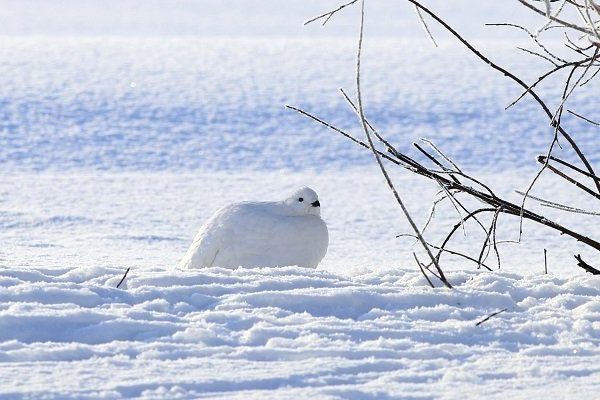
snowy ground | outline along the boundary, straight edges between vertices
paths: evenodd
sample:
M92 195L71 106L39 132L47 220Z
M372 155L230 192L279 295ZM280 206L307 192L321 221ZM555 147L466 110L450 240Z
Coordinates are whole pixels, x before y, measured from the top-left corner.
M599 278L584 277L572 279L538 275L527 277L506 273L483 274L462 272L450 274L458 288L433 292L417 272L399 269L383 270L350 278L319 270L285 269L230 270L212 269L190 273L154 270L133 274L122 291L116 288L118 268L12 269L0 272L4 300L0 313L0 386L5 397L58 398L207 398L388 398L457 398L468 392L470 397L501 398L584 398L596 392L600 368L599 332L600 328ZM508 310L477 327L476 323L498 309Z
M597 255L552 231L526 224L522 242L501 244L502 270L486 274L459 257L441 259L455 290L429 289L413 262L414 240L395 236L410 231L368 153L282 107L286 104L299 105L360 136L355 119L336 90L353 88L355 15L341 16L330 37L292 24L323 8L320 1L294 2L285 11L278 1L265 1L247 22L248 3L237 0L230 14L211 1L182 2L163 11L159 2L86 2L3 1L0 16L0 58L0 398L417 398L595 398L600 376L600 280L575 267L574 254L581 253L592 263ZM397 9L381 1L365 46L365 95L368 117L398 146L418 158L409 145L421 136L430 138L499 193L515 202L534 174L533 158L545 149L552 134L542 113L527 99L508 112L502 111L520 90L441 37L439 50L404 34L415 30L390 18ZM303 183L318 191L331 238L330 250L319 269L206 270L186 273L173 269L201 223L223 204L240 199L278 199ZM535 80L539 59L519 59L501 31L477 28L476 24L506 20L506 11L489 4L464 28L494 59ZM393 171L396 184L420 224L425 221L436 187L401 171ZM598 129L568 115L564 120L596 166L600 160ZM594 238L600 237L597 217L574 217L531 203L532 208ZM437 243L458 218L451 206L439 210L426 238ZM598 84L584 87L569 106L594 118ZM534 194L569 203L577 192L557 189L557 180L544 177ZM470 225L466 237L457 234L451 246L477 256L483 235ZM500 240L516 239L519 221L507 217L498 233ZM457 22L463 17L461 7L448 8L445 2L437 7ZM542 93L555 100L560 88L544 87ZM114 288L128 266L132 269L122 288ZM476 327L488 314L505 309L503 313ZM548 250L548 275L544 275L543 247ZM417 26L411 10L401 18ZM572 160L567 147L557 153ZM577 206L594 209L584 198ZM495 268L494 256L485 261Z
M444 263L456 290L430 289L412 262L413 241L397 239L393 236L408 229L373 167L352 172L300 173L119 173L109 172L16 174L1 181L0 222L3 226L0 281L0 397L15 398L194 398L203 397L248 398L456 398L467 390L473 397L522 398L551 394L555 398L576 398L594 395L600 371L600 281L577 269L571 256L578 247L556 234L527 225L523 244L502 245L503 271L486 274L460 259L447 257ZM245 198L276 198L272 186L284 193L306 180L321 192L323 214L331 230L331 248L321 267L316 271L293 268L278 270L210 270L184 272L171 269L185 250L198 225L215 209L239 195ZM397 178L414 209L422 222L427 210L414 206L434 189L413 178ZM459 235L452 248L478 248L482 236L471 226L467 239ZM443 211L436 221L446 228L456 220L451 209ZM541 247L548 247L550 275L544 275ZM508 309L477 328L474 324L490 313ZM126 267L132 268L123 288L115 288ZM516 223L500 234L514 239ZM443 233L443 228L433 228L428 237L432 240ZM585 217L577 226L587 227Z

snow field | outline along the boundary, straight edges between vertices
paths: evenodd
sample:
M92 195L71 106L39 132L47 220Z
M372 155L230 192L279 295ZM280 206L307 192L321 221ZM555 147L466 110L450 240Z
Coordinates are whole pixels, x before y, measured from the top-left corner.
M319 171L372 165L371 155L283 106L287 104L298 106L359 137L364 136L355 116L337 89L341 88L354 93L354 39L226 38L108 38L0 37L0 163L11 171L248 171ZM545 152L554 134L547 118L529 98L507 112L503 108L521 94L522 90L453 43L444 41L438 50L425 41L374 39L365 44L363 81L366 113L370 121L398 148L422 160L410 144L422 137L430 138L462 167L487 168L531 168L537 155ZM545 68L538 59L517 58L518 51L504 42L484 42L481 46L497 62L509 66L528 81L537 79L536 68ZM596 128L568 113L563 120L581 147L587 149L592 162L597 161L598 145ZM584 86L568 104L577 112L594 117L596 85ZM562 88L546 84L539 89L552 107L558 106ZM555 155L574 160L572 151L566 146Z
M319 268L345 275L353 275L387 267L416 268L412 254L415 250L423 261L425 256L412 237L395 238L411 230L375 165L345 171L301 172L257 172L237 174L228 172L131 173L97 172L19 174L0 178L0 238L5 246L0 249L0 264L7 268L61 268L78 266L83 270L93 267L169 268L178 264L199 228L216 210L233 201L246 200L275 200L283 198L302 185L309 185L316 190L321 200L322 216L328 225L330 240L328 252ZM548 229L526 222L522 243L501 243L499 247L504 269L508 272L527 274L544 272L543 248L548 249L548 268L551 273L569 277L583 274L572 255L580 253L592 263L594 253L570 239ZM424 225L437 187L426 180L392 169L392 175L398 188L420 226ZM525 188L534 172L505 171L503 175L483 174L479 176L501 195L518 203L519 197L511 188ZM440 206L426 233L427 240L438 245L459 218L449 202ZM485 235L472 223L466 226L465 235L459 231L450 244L450 249L466 252L477 259ZM573 191L555 192L556 180L542 179L534 194L561 202L571 201ZM507 216L497 233L500 241L518 239L519 220ZM590 225L590 216L570 216L566 223L570 227L597 237L597 225ZM445 269L475 269L475 264L447 254L442 258ZM531 203L530 207L559 222L565 214ZM492 268L498 268L492 253L485 262Z
M457 398L466 389L475 396L520 398L519 388L526 386L529 394L552 390L556 398L592 391L600 371L599 331L600 327L600 279L595 277L560 278L552 275L524 276L506 273L451 272L456 290L431 290L417 271L390 269L347 277L325 271L290 268L229 270L217 268L188 272L165 270L132 270L122 289L115 289L123 271L115 268L68 268L48 270L13 269L0 271L1 298L0 323L0 393L6 397L88 398L93 397L121 398L200 397L257 397L284 398L310 394L325 398ZM478 326L474 325L489 314L505 307L507 311Z
M6 176L0 181L2 241L0 280L0 398L293 398L458 398L466 391L475 397L502 398L528 398L550 394L555 397L574 398L595 394L599 368L600 281L577 268L571 258L576 246L561 236L527 225L522 245L503 245L503 270L488 274L459 258L447 257L441 259L455 290L430 289L411 260L413 250L421 254L413 240L397 240L394 235L408 230L375 168L341 172L263 173L46 173ZM276 199L307 181L318 191L331 235L330 251L317 271L299 268L179 271L174 269L201 223L224 203L238 199ZM409 205L429 200L436 190L419 178L393 175ZM449 207L440 209L426 237L434 241L458 218ZM459 235L453 246L478 251L482 238L469 226L466 239ZM549 248L549 275L543 275L543 257L532 250L541 245ZM519 171L504 176L512 182L527 183L527 175ZM507 311L476 327L476 322L505 307ZM513 223L498 235L512 239L517 226ZM114 288L127 267L133 267L121 289ZM541 196L552 192L553 181L540 185ZM427 208L414 211L419 221L425 221ZM590 219L581 217L576 226L586 227Z

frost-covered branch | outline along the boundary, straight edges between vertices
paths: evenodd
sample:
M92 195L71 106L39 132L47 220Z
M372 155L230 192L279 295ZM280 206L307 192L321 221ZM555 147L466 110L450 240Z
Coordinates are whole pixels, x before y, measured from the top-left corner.
M515 204L495 194L488 185L475 177L466 173L441 149L427 139L421 140L431 148L431 153L415 142L414 146L434 165L433 169L417 161L391 144L366 118L361 90L361 59L364 34L365 0L360 0L360 30L356 63L356 81L357 101L356 105L342 89L342 94L358 117L366 138L364 142L347 133L307 111L291 106L287 107L323 125L368 150L372 153L387 184L410 224L414 234L398 235L414 237L419 241L432 261L425 265L415 256L415 261L428 280L427 271L450 287L440 266L440 260L443 253L455 254L474 261L477 265L492 270L483 263L491 252L495 253L500 268L501 262L496 234L501 214L510 215L520 218L521 233L523 220L529 220L571 237L600 252L600 242L548 219L526 208L525 202L538 179L545 170L550 171L593 197L600 199L600 181L586 155L563 125L562 116L569 98L574 95L576 89L585 85L600 73L600 43L599 30L600 8L593 0L517 0L530 11L540 14L546 21L543 27L534 31L515 24L503 23L493 25L517 28L527 33L537 47L537 51L521 48L526 54L544 58L553 65L550 69L540 74L538 79L529 84L508 69L494 62L445 21L417 0L405 0L417 9L417 16L430 36L430 31L425 18L438 24L470 51L474 56L494 70L504 75L523 89L523 93L506 108L511 107L527 95L534 100L547 117L554 131L546 155L538 158L542 166L526 191L520 204ZM385 168L391 164L436 182L443 194L442 198L435 201L422 231L416 226ZM437 205L444 200L449 200L459 216L459 221L454 225L439 246L426 242L422 234L431 222ZM486 236L475 258L445 248L459 229L465 230L465 223L475 220ZM563 93L557 108L553 111L536 91L537 86L543 82L556 79L563 70L568 72L568 77L559 84L563 87ZM565 45L574 51L568 56L560 55L541 40L541 35L548 30L558 28L565 30ZM552 154L560 138L565 139L581 163L580 167L556 158ZM323 20L323 25L340 11L359 2L354 0L311 19L307 23ZM560 164L592 181L592 188L553 166L550 161ZM541 205L569 212L594 213L564 204L543 201ZM459 193L483 202L485 206L475 209L469 209L456 197ZM589 43L585 45L575 43L567 34L567 30L585 33ZM579 15L579 21L565 20L573 14L566 12L574 7ZM568 112L593 124L593 120L568 109ZM484 225L480 219L484 215L491 215L490 225ZM543 3L543 8L538 8L534 3ZM435 257L430 249L437 249ZM375 144L375 138L378 144L382 151ZM553 4L561 1L555 8Z

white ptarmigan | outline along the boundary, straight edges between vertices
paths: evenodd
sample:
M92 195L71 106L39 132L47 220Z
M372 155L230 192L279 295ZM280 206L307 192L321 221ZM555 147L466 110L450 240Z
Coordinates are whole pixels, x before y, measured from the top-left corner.
M272 202L239 202L228 205L216 212L200 229L187 252L180 263L180 267L185 269L215 267L235 268L240 267L260 267L297 266L311 268L316 268L325 255L328 247L329 239L327 226L320 216L320 202L315 191L306 186L297 190L285 200Z

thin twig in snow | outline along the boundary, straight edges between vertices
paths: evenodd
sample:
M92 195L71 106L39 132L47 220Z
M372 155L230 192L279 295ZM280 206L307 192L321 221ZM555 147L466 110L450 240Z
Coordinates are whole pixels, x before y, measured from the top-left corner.
M125 272L123 276L119 282L116 286L116 288L119 288L125 280L131 268L130 266Z
M489 315L485 318L475 324L475 326L479 326L481 325L493 317L498 315L509 310L506 308L504 308Z
M422 264L418 259L417 255L413 251L413 256L422 274L425 278L429 285L433 288L435 288L434 284L432 282L426 274Z

